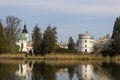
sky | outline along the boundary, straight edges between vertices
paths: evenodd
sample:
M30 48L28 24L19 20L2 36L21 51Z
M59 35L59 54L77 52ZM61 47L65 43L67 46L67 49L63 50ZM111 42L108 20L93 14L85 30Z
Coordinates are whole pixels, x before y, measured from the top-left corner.
M113 27L116 17L120 16L120 0L0 0L0 20L1 18L4 23L6 16L14 16L20 18L22 21L21 26L19 27L23 28L23 25L26 24L30 35L30 38L35 25L38 24L40 28L42 31L43 32L49 24L52 26L56 26L58 34L57 33L59 43L60 41L67 42L70 36L72 36L72 37L76 43L78 36L78 34L82 33L86 33L87 31L93 36L95 40L98 38L107 34L112 34ZM31 41L31 38L30 39Z

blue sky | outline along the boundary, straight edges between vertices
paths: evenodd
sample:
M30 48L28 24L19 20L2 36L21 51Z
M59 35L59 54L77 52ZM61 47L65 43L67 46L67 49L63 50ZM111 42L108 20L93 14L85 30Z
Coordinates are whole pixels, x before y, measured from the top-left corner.
M78 34L83 33L84 33L87 31L96 39L106 34L111 34L115 19L116 19L116 17L120 16L120 0L0 0L0 18L4 21L7 15L8 16L15 16L21 19L22 21L21 27L23 27L24 24L26 24L29 32L31 34L33 29L36 24L38 24L42 30L42 31L46 29L46 25L47 27L50 23L53 26L57 26L58 37L58 41L62 41L67 42L70 35L71 36L72 36L75 42L77 40L78 36Z

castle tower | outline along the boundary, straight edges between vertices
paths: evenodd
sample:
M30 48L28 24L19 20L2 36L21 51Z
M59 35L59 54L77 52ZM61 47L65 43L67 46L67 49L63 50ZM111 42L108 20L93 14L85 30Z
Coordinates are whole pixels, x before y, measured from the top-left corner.
M29 38L27 27L26 29L26 25L24 25L24 29L22 31L23 34L25 34L26 39L27 43Z
M89 53L93 51L94 40L93 39L89 34L87 31L85 34L79 34L77 44L77 52L80 52L85 53L83 52L88 53Z

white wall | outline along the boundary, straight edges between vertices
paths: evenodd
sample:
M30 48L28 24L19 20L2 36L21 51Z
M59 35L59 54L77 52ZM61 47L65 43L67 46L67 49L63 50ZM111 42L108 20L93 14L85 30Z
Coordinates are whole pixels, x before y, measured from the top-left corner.
M94 40L89 37L91 36L88 35L86 36L85 37L86 38L81 38L81 35L78 40L77 52L78 51L79 52L88 52L89 53L93 51ZM83 37L85 36L82 36ZM86 51L86 50L87 50L88 51Z

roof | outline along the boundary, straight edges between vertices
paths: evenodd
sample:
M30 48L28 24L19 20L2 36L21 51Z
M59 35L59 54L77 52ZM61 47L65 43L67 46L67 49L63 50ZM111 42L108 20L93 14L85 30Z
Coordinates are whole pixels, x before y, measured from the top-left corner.
M26 25L24 25L24 30L23 28L22 33L28 33L27 28L26 30Z
M84 34L79 34L78 37L79 35L79 39L93 39L89 33L87 32Z
M25 34L18 32L16 35L16 39L19 40L26 40Z

